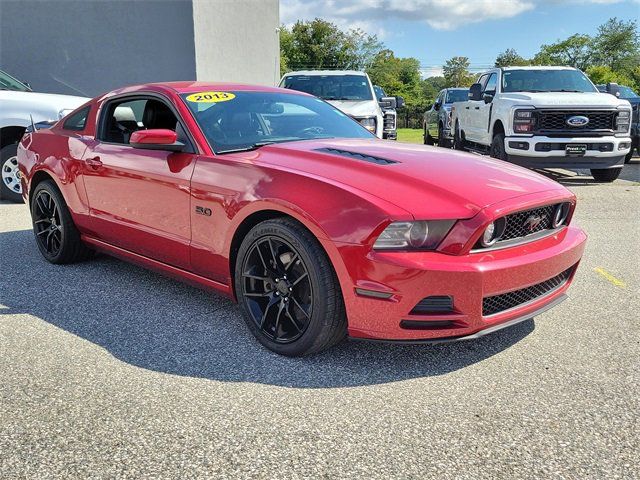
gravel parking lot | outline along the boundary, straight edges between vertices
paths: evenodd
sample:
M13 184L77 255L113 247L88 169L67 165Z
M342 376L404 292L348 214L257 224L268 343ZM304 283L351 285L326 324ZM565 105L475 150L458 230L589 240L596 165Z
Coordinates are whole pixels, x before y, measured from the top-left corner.
M286 359L266 351L250 336L234 303L106 256L81 264L57 267L44 262L35 247L26 206L0 203L0 478L171 478L194 477L272 478L347 477L370 478L640 478L640 332L638 319L640 286L640 162L636 158L613 185L596 184L585 175L552 173L580 197L576 219L591 237L568 301L534 320L472 342L431 346L398 346L350 342L311 358Z

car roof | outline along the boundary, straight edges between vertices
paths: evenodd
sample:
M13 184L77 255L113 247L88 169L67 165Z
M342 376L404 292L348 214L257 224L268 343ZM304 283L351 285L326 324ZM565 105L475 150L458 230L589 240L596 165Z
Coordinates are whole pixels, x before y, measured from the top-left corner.
M110 92L98 98L105 98L115 95L149 91L149 90L158 92L183 94L210 91L241 91L264 92L284 93L300 95L309 95L305 93L293 90L276 87L238 83L224 82L188 81L178 81L174 82L162 82L142 84L127 86Z
M502 70L506 71L513 70L578 70L574 67L560 66L509 66L507 67L502 67Z
M344 75L366 75L364 71L348 70L303 70L301 71L295 71L286 73L284 76L300 75L313 76L321 76Z

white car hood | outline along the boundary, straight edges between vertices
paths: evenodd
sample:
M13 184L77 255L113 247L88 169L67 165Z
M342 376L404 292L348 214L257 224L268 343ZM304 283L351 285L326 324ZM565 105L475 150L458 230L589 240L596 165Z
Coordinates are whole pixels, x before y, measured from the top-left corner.
M586 93L558 92L549 92L531 93L524 92L520 93L504 93L500 94L500 100L510 100L522 104L531 105L537 107L577 106L592 107L608 107L615 108L619 106L624 106L626 102L621 101L612 95L598 92Z
M33 92L24 92L4 90L0 90L0 127L11 126L20 126L25 127L29 125L32 117L34 122L57 120L59 119L59 115L62 110L73 110L90 100L89 98L65 95Z
M332 100L327 102L329 103L348 115L357 117L376 116L378 113L377 109L378 105L375 100L358 101L342 100Z

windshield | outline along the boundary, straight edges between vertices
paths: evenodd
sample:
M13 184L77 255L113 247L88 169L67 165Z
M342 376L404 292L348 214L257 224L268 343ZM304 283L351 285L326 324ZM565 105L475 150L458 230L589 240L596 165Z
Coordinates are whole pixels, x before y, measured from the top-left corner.
M6 90L23 91L31 91L31 89L27 86L22 83L4 72L0 70L0 89Z
M370 85L367 77L363 75L292 75L284 78L283 82L281 86L288 89L296 90L311 94L326 100L346 100L357 101L372 100L372 95Z
M508 70L503 72L502 83L502 92L598 92L594 86L583 73L577 70L564 70L550 69L548 70Z
M640 98L630 87L624 86L619 86L619 90L620 94L619 97L625 99Z
M358 123L340 111L320 99L304 95L284 93L248 91L235 91L231 92L204 92L181 95L194 116L215 153L228 153L234 151L250 150L269 144L303 140L331 138L377 138Z
M446 98L444 103L451 103L467 101L469 99L468 96L469 90L448 90Z

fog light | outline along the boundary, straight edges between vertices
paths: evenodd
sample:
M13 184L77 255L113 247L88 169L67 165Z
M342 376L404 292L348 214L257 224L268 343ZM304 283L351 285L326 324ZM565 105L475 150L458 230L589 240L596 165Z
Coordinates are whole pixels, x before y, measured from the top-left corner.
M504 233L506 225L506 221L503 217L490 223L486 228L481 239L481 245L486 248L492 246L501 238Z
M555 210L552 224L552 228L557 228L564 224L568 217L570 209L570 203L562 203L557 206Z
M618 146L618 150L624 150L629 149L631 145L630 142L621 142Z

